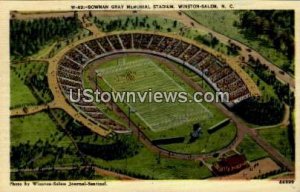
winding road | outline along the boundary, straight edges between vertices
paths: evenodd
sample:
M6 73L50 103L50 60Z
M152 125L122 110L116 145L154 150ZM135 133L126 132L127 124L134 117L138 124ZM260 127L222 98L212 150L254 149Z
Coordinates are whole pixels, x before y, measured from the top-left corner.
M11 116L25 115L34 113L49 108L60 108L66 111L71 116L93 131L103 136L110 135L111 131L103 128L96 124L88 120L74 109L66 100L59 88L56 76L58 60L71 48L79 44L88 40L93 39L102 35L102 33L97 30L93 24L86 27L87 29L93 32L92 36L87 37L69 45L53 57L47 61L49 62L48 77L49 86L54 96L54 101L48 104L38 106L28 107L26 114L23 108L21 109L11 109ZM237 147L243 139L246 134L247 134L268 153L271 158L279 165L285 167L289 170L293 171L294 167L293 163L289 161L261 137L258 134L254 128L250 128L238 117L226 108L221 103L215 103L216 106L228 117L232 120L237 127L237 136L233 143L217 152L221 154ZM190 160L202 160L207 157L212 156L215 152L212 153L195 155L171 152L161 148L152 144L150 139L142 132L134 122L130 121L125 113L114 103L109 103L116 114L123 118L124 121L131 124L132 133L136 135L143 144L152 151L167 157L172 158ZM241 55L247 59L250 52L246 51L250 48L243 44L216 32L196 22L188 16L183 13L178 15L178 12L147 12L141 11L140 14L158 16L173 19L183 23L188 27L192 27L198 30L205 31L212 34L222 42L227 44L229 40L242 48ZM274 71L277 78L282 81L290 85L291 89L295 89L295 82L293 77L288 74L284 74L280 73L281 69L276 66L263 57L258 53L252 49L251 54L255 59L258 59L269 67L269 69ZM182 72L172 66L167 65L172 71L178 75L189 85L197 91L203 91L200 85L194 82ZM132 15L132 12L115 12L94 12L97 16L113 14L114 16L119 15ZM42 18L43 14L32 15L36 17L38 16ZM23 16L19 13L15 15L18 17ZM49 13L48 13L43 16L49 18ZM80 12L80 18L85 12ZM59 16L64 16L64 14L60 12ZM28 14L25 18L31 18ZM70 11L65 14L70 15Z
M294 77L287 73L281 73L282 70L277 66L272 63L267 59L261 55L261 54L254 50L250 47L240 42L228 37L209 28L203 25L196 21L185 13L176 11L137 11L135 14L131 11L93 11L93 16L112 16L110 17L117 16L124 16L143 15L166 18L173 20L177 20L186 26L203 32L210 33L214 36L218 38L220 42L226 44L230 41L235 44L241 47L241 51L240 53L246 60L250 54L254 59L259 59L262 63L268 66L270 70L274 71L277 78L281 81L289 84L291 89L295 91L295 81ZM13 12L15 19L25 20L37 18L58 17L62 17L73 16L74 12L70 11L66 11L62 12L55 13L47 12L45 13L41 12L31 13L31 14L20 12ZM82 16L90 13L87 11L81 11L77 13L79 13L79 17L82 22ZM86 28L94 28L93 26ZM251 52L247 51L251 49ZM96 31L92 29L91 31Z
M234 150L241 143L243 139L246 134L250 136L253 140L263 148L275 162L281 166L285 167L290 170L294 170L294 165L289 161L274 148L262 138L258 134L255 128L249 128L242 120L229 110L220 103L214 103L217 107L220 110L229 118L232 120L237 127L237 135L233 142L229 145L219 150L210 153L196 154L190 154L180 153L169 151L158 146L152 144L151 140L145 135L135 123L129 119L127 114L116 104L112 102L108 102L110 103L106 103L109 108L113 110L115 114L124 119L124 120L128 125L130 120L130 122L132 133L149 149L154 152L158 153L163 156L170 158L178 159L191 160L203 160L204 158L211 157L216 153L218 153L221 155L231 150ZM165 65L177 75L181 77L186 83L197 91L205 92L198 83L194 82L174 65L166 62L161 62ZM96 87L95 82L90 80L91 87ZM91 69L90 75L95 75ZM97 87L100 91L102 88Z

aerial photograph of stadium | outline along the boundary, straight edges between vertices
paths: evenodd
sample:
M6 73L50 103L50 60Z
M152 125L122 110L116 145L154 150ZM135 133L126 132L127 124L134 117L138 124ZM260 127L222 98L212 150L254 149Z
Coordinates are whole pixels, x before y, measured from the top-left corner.
M173 180L194 179L222 180L295 179L295 121L294 117L295 101L295 71L294 10L224 10L206 11L200 10L168 11L21 11L10 11L10 180L14 181L91 180ZM101 101L94 99L95 93L104 93L99 96ZM121 97L111 99L116 95ZM225 95L226 100L220 100Z

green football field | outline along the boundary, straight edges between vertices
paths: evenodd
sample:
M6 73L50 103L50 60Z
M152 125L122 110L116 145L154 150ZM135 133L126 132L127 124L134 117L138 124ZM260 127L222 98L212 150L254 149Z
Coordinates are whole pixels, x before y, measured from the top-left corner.
M157 92L173 93L178 92L188 92L184 87L174 80L170 75L166 73L155 63L153 59L148 59L144 57L134 56L129 56L116 60L111 60L105 66L100 68L97 72L98 74L107 86L114 91L125 92L133 91L143 93L148 92L146 102L132 102L132 97L126 104L145 125L155 132L177 127L186 124L190 124L204 121L212 117L212 113L202 104L191 101L192 95L188 93L188 102L182 103L178 101L174 102L168 102L166 101L157 103L148 101L150 98L149 94Z
M130 108L132 112L130 115L131 120L148 136L150 140L165 139L179 137L184 138L184 142L178 143L161 145L160 147L174 151L179 152L197 154L215 151L228 145L236 137L236 125L230 124L213 133L208 133L208 129L227 118L214 104L206 102L199 103L189 102L195 90L187 84L166 65L168 61L152 56L140 54L130 54L110 57L98 62L91 64L84 72L84 86L90 88L95 87L95 75L97 72L97 83L101 90L110 92L121 93L128 91L143 92L156 92L184 91L189 95L188 102L184 103L177 102L173 103L167 102L160 103L150 102L126 102L116 102L123 112L128 115ZM200 137L195 141L190 144L190 134L195 123L200 123L202 130ZM181 65L171 62L176 68L181 70Z

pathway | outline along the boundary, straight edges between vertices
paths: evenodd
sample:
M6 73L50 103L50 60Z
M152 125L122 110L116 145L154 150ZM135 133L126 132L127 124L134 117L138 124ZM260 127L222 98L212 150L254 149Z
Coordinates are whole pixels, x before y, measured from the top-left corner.
M23 107L12 109L10 111L10 115L11 117L18 116L28 115L36 113L50 108L57 108L56 103L54 102L49 102L51 103L44 104L33 106L29 106Z
M49 107L56 107L65 110L68 114L88 128L102 136L106 136L111 133L111 131L92 122L86 118L72 107L71 107L62 93L59 87L56 74L57 74L58 62L61 57L71 48L83 42L102 36L103 34L96 29L94 25L87 24L87 29L93 32L93 35L82 39L71 44L66 47L52 58L47 61L49 61L48 76L49 87L54 95L54 100L51 106L47 104L35 107L29 107L29 113L34 113L45 109ZM237 136L234 142L228 146L216 152L221 154L235 148L242 140L246 133L265 150L274 161L280 165L285 167L290 170L294 170L293 164L284 157L275 149L257 134L256 130L247 126L244 122L220 103L216 103L216 106L236 124L238 131ZM216 37L222 42L227 43L229 40L242 48L241 54L247 59L249 52L246 50L250 48L239 42L237 42L227 37L201 25L183 13L180 15L176 12L143 12L142 10L141 14L149 15L160 16L177 20L185 24L186 26L212 33ZM171 158L195 160L201 160L205 157L210 156L214 153L194 155L170 152L152 144L150 140L139 128L134 122L130 121L132 132L138 137L141 142L151 150L160 154ZM255 59L259 59L262 63L266 64L270 69L274 71L277 78L284 82L289 83L293 90L295 86L293 77L279 73L280 69L268 61L255 51L252 50L251 54ZM182 73L173 69L180 76L197 91L203 91L201 87L190 80ZM128 123L129 120L126 114L114 103L110 103L113 109L119 109L119 110L114 111ZM12 115L19 115L24 114L24 109L17 109L12 111ZM107 15L112 14L115 16L118 12L95 12L97 16L103 14ZM120 15L132 15L132 12L119 12Z
M213 34L216 37L223 43L227 44L229 40L237 45L241 47L242 51L241 50L241 55L246 59L248 58L249 52L248 50L251 50L251 54L254 59L259 59L260 61L268 66L270 70L274 71L277 78L283 82L288 83L293 91L295 88L295 82L294 77L286 73L281 73L282 70L278 67L262 56L261 54L242 43L228 37L202 25L187 15L182 11L180 15L178 11L138 11L136 14L131 11L94 11L92 16L125 16L144 15L161 17L179 21L188 27L189 27L205 32ZM73 16L75 12L71 11L67 11L65 12L51 13L47 12L47 13L40 12L29 14L21 12L14 13L16 19L20 19L29 20L27 19L39 18L56 17ZM88 15L88 11L79 11L81 16L84 14Z

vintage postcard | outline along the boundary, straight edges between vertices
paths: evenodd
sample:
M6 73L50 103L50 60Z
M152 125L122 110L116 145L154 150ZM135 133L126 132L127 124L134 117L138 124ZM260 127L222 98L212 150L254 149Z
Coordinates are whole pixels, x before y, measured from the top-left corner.
M1 182L0 191L138 191L253 191L264 190L300 192L300 187L297 175L299 167L299 140L296 81L299 75L296 70L299 63L300 2L292 1L288 2L254 1L223 2L179 1L100 1L12 2L0 2L1 36L1 142Z

